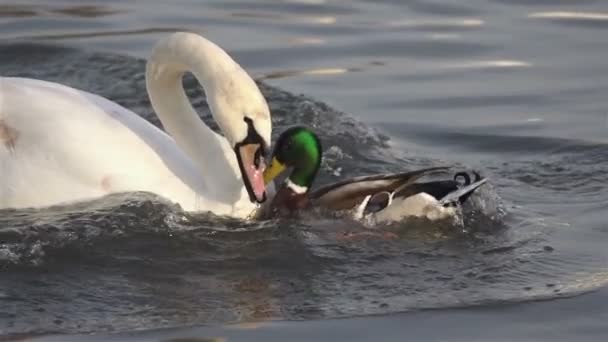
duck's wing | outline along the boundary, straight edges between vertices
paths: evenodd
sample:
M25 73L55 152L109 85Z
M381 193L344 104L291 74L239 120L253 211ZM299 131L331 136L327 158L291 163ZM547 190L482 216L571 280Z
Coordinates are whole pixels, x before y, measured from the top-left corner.
M409 197L414 196L420 193L425 193L430 195L436 199L439 200L443 198L447 195L459 189L460 185L458 182L451 180L443 180L439 181L435 181L420 183L407 184L401 188L397 189L392 198L405 198Z
M450 203L454 203L458 201L462 203L479 187L487 182L487 178L481 178L473 183L463 186L455 191L449 193L445 195L441 198L439 198L439 204L446 205Z
M314 205L334 210L342 210L351 209L360 204L367 196L386 191L392 192L414 182L418 179L436 172L449 170L449 167L432 167L408 172L393 174L382 174L358 177L327 185L317 189L310 194L310 199Z
M425 217L431 220L441 219L454 213L452 206L456 204L462 204L482 185L486 183L487 179L474 172L475 178L471 178L466 172L456 173L454 180L446 180L425 182L406 184L395 191L392 195L387 193L380 193L370 198L361 206L359 217L375 214L376 222L399 221L409 216ZM460 176L464 177L464 182L456 181Z
M458 202L462 203L479 187L485 183L488 180L479 176L479 174L474 173L473 183L467 173L462 172L456 174L453 180L429 181L431 182L405 184L394 192L393 198L407 198L421 193L425 193L432 196L443 205ZM456 180L460 176L464 176L464 184Z

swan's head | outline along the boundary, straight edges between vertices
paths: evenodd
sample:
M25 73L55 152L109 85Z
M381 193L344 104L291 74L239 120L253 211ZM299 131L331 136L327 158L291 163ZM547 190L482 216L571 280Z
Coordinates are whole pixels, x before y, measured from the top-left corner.
M244 185L252 202L262 203L266 200L265 185L263 175L266 166L264 161L271 142L271 124L270 113L267 103L256 84L243 69L237 67L230 72L224 73L213 81L215 87L209 87L207 98L215 119L219 125L224 135L233 148L238 162Z

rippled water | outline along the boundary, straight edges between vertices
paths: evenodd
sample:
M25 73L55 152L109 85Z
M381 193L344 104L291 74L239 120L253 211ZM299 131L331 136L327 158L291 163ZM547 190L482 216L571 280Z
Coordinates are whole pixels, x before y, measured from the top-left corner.
M204 215L189 215L151 194L120 194L83 204L40 210L0 211L0 334L32 334L125 331L173 326L243 322L273 319L301 320L400 312L428 308L466 307L565 297L603 287L608 279L606 243L608 107L604 99L606 92L608 7L600 1L377 1L181 1L173 2L147 1L145 5L115 1L100 3L31 1L0 5L0 73L53 80L104 95L159 124L149 106L143 81L144 59L155 40L167 32L186 30L200 32L225 48L258 79L272 109L275 136L286 127L300 123L314 126L329 149L319 184L347 176L445 164L480 170L491 182L475 200L484 215L467 215L464 225L433 225L419 220L381 229L397 233L399 239L344 239L344 231L365 231L365 227L345 219L314 217L251 224ZM184 82L199 112L209 120L203 94L191 78ZM584 312L589 308L574 305L569 309Z

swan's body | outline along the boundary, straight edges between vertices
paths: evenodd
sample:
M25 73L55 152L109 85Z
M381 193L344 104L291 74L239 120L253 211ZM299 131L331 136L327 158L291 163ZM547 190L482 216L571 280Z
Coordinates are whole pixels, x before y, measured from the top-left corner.
M179 204L186 211L211 211L216 214L244 218L250 216L257 206L254 201L260 194L258 169L264 169L255 160L270 142L270 114L266 103L253 80L219 47L199 36L187 33L177 33L159 42L148 63L146 76L148 92L153 106L170 136L127 109L102 97L55 83L21 78L0 78L0 208L40 207L90 199L117 192L142 191L152 192ZM215 133L202 122L191 107L181 84L182 75L191 69L204 88L213 114L226 138ZM249 190L244 185L245 177L249 183ZM237 153L243 161L240 168Z

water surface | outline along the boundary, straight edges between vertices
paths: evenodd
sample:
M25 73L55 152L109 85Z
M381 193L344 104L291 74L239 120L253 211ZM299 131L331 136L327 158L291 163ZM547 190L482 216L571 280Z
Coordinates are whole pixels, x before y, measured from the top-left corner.
M250 224L203 215L187 215L176 207L150 194L121 194L78 205L40 210L1 211L0 221L0 334L31 334L107 332L273 320L315 320L268 329L270 336L316 328L327 337L332 329L322 323L326 319L361 316L336 325L339 332L367 323L376 334L388 328L403 333L402 319L412 326L427 319L449 326L449 321L473 330L479 325L474 306L488 308L488 326L513 325L518 314L530 321L554 310L604 314L605 290L588 297L557 300L604 287L607 279L606 229L608 112L606 102L608 6L600 1L279 1L181 1L116 2L30 1L0 4L0 73L53 80L101 94L159 124L149 106L143 81L144 59L155 41L169 32L182 29L201 33L224 47L259 81L272 109L275 135L288 126L304 123L318 130L328 151L319 184L355 175L445 164L479 170L492 181L476 199L484 214L467 216L464 224L444 226L415 221L384 229L398 234L399 239L341 239L343 232L366 230L350 220L320 217ZM600 339L607 334L596 321L578 318L570 336ZM185 81L196 108L209 123L204 95L191 78ZM555 304L510 305L539 299L555 300ZM423 309L439 309L424 313L396 314ZM509 328L496 332L509 341ZM579 333L592 325L595 335ZM371 314L389 314L384 318L365 318Z

